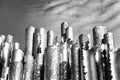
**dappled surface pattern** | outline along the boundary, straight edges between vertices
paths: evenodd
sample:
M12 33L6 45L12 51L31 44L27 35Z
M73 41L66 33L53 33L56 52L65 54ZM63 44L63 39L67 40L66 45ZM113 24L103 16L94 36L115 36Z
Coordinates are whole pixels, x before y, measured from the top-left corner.
M47 29L47 30L52 29L58 36L60 32L60 26L61 22L66 21L68 21L69 25L73 27L74 29L74 36L76 40L77 38L80 33L84 33L87 34L92 32L92 28L95 26L99 25L103 25L108 27L109 31L112 31L114 34L116 47L120 47L120 24L120 1L118 0L0 0L0 34L9 34L13 35L16 39L15 40L20 42L22 44L22 48L23 48L24 40L24 32L26 27L30 25L38 27L43 27Z

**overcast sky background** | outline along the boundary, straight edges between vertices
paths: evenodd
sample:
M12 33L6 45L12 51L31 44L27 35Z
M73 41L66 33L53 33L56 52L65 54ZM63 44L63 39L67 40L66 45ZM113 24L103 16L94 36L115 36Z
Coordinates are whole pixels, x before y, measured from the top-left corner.
M25 28L31 25L32 26L39 27L43 27L48 30L53 30L58 36L60 33L60 26L61 22L66 21L68 21L69 25L74 28L74 38L77 39L77 38L80 33L84 33L87 34L92 32L92 29L94 26L101 25L107 26L109 30L110 31L114 32L115 36L116 47L120 47L120 26L120 2L117 0L0 0L0 34L6 34L4 35L10 34L14 36L14 40L20 42L22 46L22 50L23 49L25 33Z

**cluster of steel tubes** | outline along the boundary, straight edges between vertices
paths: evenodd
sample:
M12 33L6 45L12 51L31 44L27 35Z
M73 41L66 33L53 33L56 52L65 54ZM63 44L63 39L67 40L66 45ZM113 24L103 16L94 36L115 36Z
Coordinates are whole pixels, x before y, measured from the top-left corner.
M6 37L3 35L0 36L0 80L119 80L117 74L117 70L115 64L116 64L115 59L116 54L115 53L113 37L113 33L107 31L107 28L104 26L97 26L93 28L93 37L92 39L90 35L84 37L84 34L80 34L78 38L78 41L76 42L73 41L73 30L71 26L70 28L67 22L63 22L61 25L61 38L59 41L58 38L54 36L54 32L52 30L48 31L47 31L43 28L36 28L31 26L26 28L25 33L25 49L23 50L22 51L19 47L19 43L15 42L13 42L13 36L9 35ZM93 41L93 42L90 41L94 40Z

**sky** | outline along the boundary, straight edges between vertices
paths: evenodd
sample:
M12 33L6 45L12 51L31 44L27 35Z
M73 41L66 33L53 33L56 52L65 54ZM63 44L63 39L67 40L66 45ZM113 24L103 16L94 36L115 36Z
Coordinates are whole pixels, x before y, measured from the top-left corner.
M45 28L47 30L52 30L54 31L56 35L60 36L60 26L62 22L67 21L69 25L69 26L73 27L74 33L74 39L77 40L80 33L89 34L89 33L92 34L92 29L94 26L98 26L102 25L103 26L107 26L108 30L114 33L115 43L116 48L119 47L120 47L120 38L119 34L120 30L119 26L120 22L120 2L117 0L48 0L50 1L44 0L0 0L0 34L4 34L6 35L10 34L13 35L14 39L14 41L20 42L22 49L24 48L25 34L25 28L30 26L41 27Z

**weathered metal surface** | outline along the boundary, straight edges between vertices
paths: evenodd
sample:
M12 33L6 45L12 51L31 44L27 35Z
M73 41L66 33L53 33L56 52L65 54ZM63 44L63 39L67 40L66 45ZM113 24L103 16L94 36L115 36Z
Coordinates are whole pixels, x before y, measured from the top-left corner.
M46 48L45 58L44 62L45 60L44 65L44 80L58 80L59 78L59 53L60 55L58 47L55 45L51 45L53 46L50 46Z

